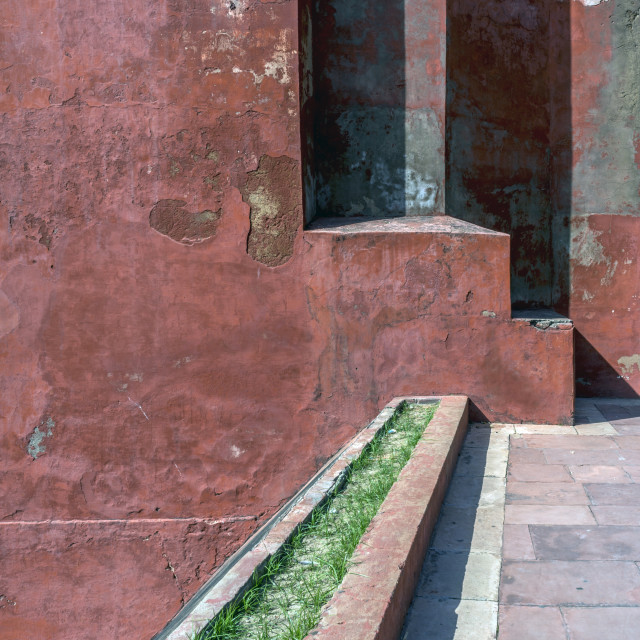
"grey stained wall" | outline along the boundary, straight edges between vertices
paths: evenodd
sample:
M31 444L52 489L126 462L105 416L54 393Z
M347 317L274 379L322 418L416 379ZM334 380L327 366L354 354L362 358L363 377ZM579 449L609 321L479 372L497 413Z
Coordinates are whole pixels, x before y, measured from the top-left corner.
M442 29L445 3L419 3L412 0L391 0L385 4L330 0L313 6L313 57L314 97L313 142L315 170L314 197L307 204L307 219L319 216L359 216L388 217L408 215L430 215L444 212L444 33Z

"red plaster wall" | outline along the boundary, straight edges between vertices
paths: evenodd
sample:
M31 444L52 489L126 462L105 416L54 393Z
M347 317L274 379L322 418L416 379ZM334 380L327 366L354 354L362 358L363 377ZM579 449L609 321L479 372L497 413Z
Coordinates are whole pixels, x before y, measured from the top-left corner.
M151 637L239 543L300 484L355 426L342 424L333 437L317 445L330 425L304 416L319 343L310 326L304 294L289 298L298 276L295 262L272 271L246 253L251 233L264 261L286 262L302 219L299 167L297 12L295 3L168 1L44 1L3 3L1 15L0 78L0 212L0 356L2 360L0 390L0 556L0 626L2 638ZM254 202L251 216L241 194L269 161L279 189L271 189L272 202ZM283 211L289 224L287 246L271 246L270 218L275 208Z
M0 162L2 166L0 248L0 469L0 627L4 638L149 637L160 629L233 550L394 394L466 393L490 419L568 421L571 413L571 331L543 331L509 320L508 237L443 223L443 228L392 233L303 232L300 157L297 5L291 2L181 0L89 3L69 0L7 2L2 9ZM549 372L554 371L555 388L548 391Z
M448 35L447 64L447 214L511 235L511 290L513 303L518 306L552 306L553 259L551 235L553 214L550 190L550 51L552 32L563 24L558 15L558 7L567 7L554 0L533 1L529 0L447 0ZM554 34L558 42L567 42L568 35Z
M576 395L636 396L640 390L640 371L638 238L640 233L640 136L637 123L640 86L636 71L640 65L640 19L636 0L568 1L494 0L484 3L448 0L447 99L447 210L449 214L511 235L511 298L515 305L548 305L571 317L576 327Z
M571 2L571 50L572 156L570 262L570 291L569 312L576 325L576 384L578 395L636 396L640 391L640 210L640 165L637 99L640 84L636 71L640 62L640 20L638 3L628 0L613 0L586 7L580 2Z

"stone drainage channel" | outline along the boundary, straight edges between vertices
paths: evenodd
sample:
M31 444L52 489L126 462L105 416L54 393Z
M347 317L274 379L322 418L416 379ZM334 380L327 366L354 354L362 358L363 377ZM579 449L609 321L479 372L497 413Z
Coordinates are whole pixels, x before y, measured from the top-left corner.
M384 640L398 636L418 579L425 553L467 429L468 399L462 396L396 398L385 407L375 420L346 445L303 489L233 555L154 640L188 640L230 602L242 596L252 584L252 578L310 517L312 513L343 480L347 469L403 402L418 403L441 402L434 416L354 553L357 570L348 572L338 590L324 608L320 623L308 636L316 640L371 639Z

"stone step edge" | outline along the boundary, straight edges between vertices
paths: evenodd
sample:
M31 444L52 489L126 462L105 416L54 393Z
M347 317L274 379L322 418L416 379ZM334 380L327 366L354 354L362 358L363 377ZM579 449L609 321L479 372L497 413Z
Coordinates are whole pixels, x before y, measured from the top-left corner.
M231 556L168 624L151 640L189 640L227 605L242 596L251 586L254 573L260 571L281 546L290 540L300 526L309 520L314 509L325 501L333 489L341 486L345 479L348 468L403 403L410 402L427 404L441 402L428 428L414 451L414 455L429 432L430 440L432 427L446 421L447 406L453 398L467 406L467 398L462 396L404 396L395 398L385 406L375 419L357 434L325 464L321 470L235 553ZM393 487L382 506L386 504L393 491Z
M399 638L407 610L412 600L432 532L437 520L468 426L468 399L462 396L447 396L442 398L439 408L413 453L352 556L353 565L332 598L325 606L318 626L306 636L305 640L393 640Z

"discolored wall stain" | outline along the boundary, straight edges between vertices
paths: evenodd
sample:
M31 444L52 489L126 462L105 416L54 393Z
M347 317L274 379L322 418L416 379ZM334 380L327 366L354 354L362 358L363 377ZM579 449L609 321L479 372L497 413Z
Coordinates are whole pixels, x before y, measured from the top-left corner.
M14 330L18 326L20 319L20 314L18 309L14 303L8 298L4 292L0 291L0 336L4 336Z
M306 205L307 220L317 217L368 217L379 218L438 215L444 213L445 91L445 3L427 3L414 0L395 0L365 5L355 0L330 0L315 4L312 17L312 67L315 114L313 120L313 162L315 167L314 202Z
M27 450L28 453L34 460L47 451L44 443L45 438L50 438L53 434L53 430L55 426L55 421L50 417L48 417L37 426L36 426L29 439Z
M190 245L204 241L214 236L222 209L216 211L208 210L192 213L185 209L187 202L179 200L165 199L157 202L151 210L149 217L149 223L152 228L175 241Z
M247 180L240 189L243 199L250 207L250 230L247 241L247 251L254 260L271 267L279 266L287 262L293 254L295 238L302 219L302 199L300 185L301 178L299 164L296 160L286 156L274 157L263 155L256 170L247 173Z
M552 63L550 51L555 44L552 30L558 21L556 2L549 0L539 2L491 0L481 4L467 0L448 0L447 99L447 152L446 203L450 215L511 235L511 293L514 306L552 306L553 265L551 227L554 216L550 186L551 175L549 146L552 123L549 74ZM566 96L556 96L559 103Z

